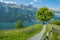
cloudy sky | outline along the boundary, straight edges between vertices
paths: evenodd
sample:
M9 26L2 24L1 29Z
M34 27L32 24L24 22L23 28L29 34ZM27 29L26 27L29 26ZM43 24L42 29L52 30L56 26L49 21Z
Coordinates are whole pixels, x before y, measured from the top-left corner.
M59 8L60 6L60 0L0 0L1 1L12 2L10 3L16 2L18 4L22 4L27 5L32 4L33 6L40 7L46 6L50 8Z
M29 5L30 4L39 8L39 7L48 6L46 7L51 8L57 11L60 11L60 0L0 0L2 2L11 3L15 3L20 4ZM56 12L56 16L60 17L60 12L58 15Z

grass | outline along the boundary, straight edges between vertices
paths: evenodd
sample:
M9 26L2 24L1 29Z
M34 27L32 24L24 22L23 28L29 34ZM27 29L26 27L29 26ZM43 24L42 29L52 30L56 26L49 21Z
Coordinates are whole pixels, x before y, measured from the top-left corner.
M42 37L41 40L43 40L43 39L50 30L52 26L55 30L56 29L54 32L53 30L49 37L49 40L60 40L60 25L54 25L48 24L46 28L45 32ZM56 32L56 30L57 30L57 31Z
M55 32L53 32L52 35L52 39L50 40L60 40L60 34Z
M60 30L60 25L52 25L53 28Z
M60 40L60 26L56 25L51 25L58 31L53 31L52 34L52 39L50 40Z
M0 40L26 40L31 37L38 33L42 30L43 26L44 25L36 24L25 28L13 30L7 30L3 31L5 30L1 31L0 32Z

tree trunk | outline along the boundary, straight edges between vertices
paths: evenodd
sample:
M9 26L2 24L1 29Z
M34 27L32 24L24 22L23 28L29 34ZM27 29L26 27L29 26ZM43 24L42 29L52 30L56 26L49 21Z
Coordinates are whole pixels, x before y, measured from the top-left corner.
M45 24L45 22L43 21L44 26Z

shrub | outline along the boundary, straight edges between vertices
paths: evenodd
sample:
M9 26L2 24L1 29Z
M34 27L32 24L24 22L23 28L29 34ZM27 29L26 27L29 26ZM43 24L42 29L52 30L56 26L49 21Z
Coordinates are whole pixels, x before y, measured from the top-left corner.
M22 28L23 28L23 24L21 20L18 20L16 23L16 27L17 29Z
M53 24L60 25L60 20L53 20L55 21L51 21L50 24Z

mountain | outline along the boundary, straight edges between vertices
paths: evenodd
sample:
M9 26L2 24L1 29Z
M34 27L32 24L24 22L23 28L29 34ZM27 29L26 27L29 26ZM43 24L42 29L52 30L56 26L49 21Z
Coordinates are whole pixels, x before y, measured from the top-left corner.
M0 2L0 22L15 22L20 19L21 20L24 22L25 21L30 21L31 23L31 20L35 20L35 13L37 9L37 8L32 6L32 5L25 6L21 4L22 5L8 3Z
M53 8L49 10L52 10L54 12L55 16L52 18L54 19L58 20L56 19L60 20L60 8Z
M28 5L26 6L22 4L10 3L0 2L0 22L15 22L19 20L23 20L21 21L25 24L24 25L28 24L27 25L38 23L37 22L35 18L35 16L37 8L38 7L33 7L32 5ZM55 16L53 19L57 19L55 18L59 19L60 18ZM56 12L56 11L55 10L55 12Z
M56 13L60 13L60 8L52 8L49 10L51 10Z
M31 25L35 23L36 23L35 15L37 8L32 6L33 5L28 5L26 6L22 4L9 3L1 2L0 3L0 23L3 22L4 23L8 22L9 23L15 22L19 20L22 20L23 24L27 26L27 25Z

